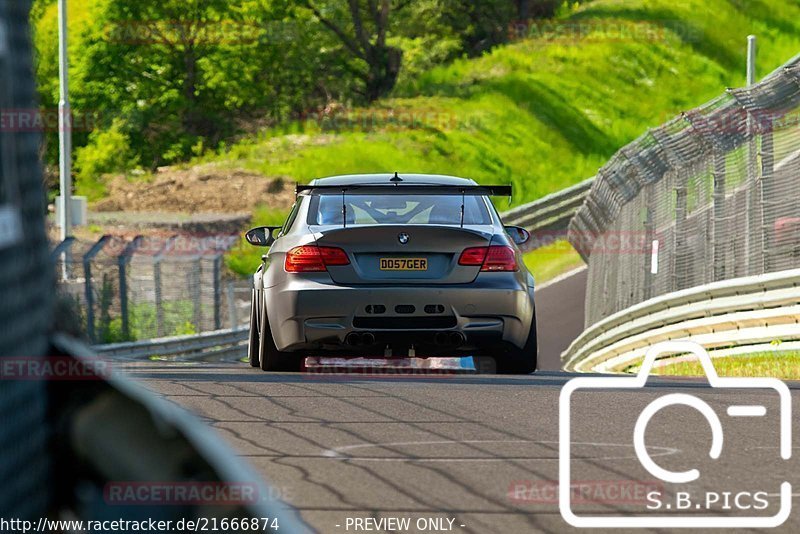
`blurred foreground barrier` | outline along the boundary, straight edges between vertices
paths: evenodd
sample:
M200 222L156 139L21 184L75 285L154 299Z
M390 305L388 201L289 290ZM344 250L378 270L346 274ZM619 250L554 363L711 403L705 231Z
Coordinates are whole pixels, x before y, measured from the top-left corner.
M295 510L280 500L281 492L263 482L259 473L239 458L210 428L181 408L155 395L115 372L85 345L68 337L56 334L53 338L50 363L64 361L67 375L46 377L52 405L53 442L57 444L54 465L56 486L55 509L86 521L123 520L140 521L171 521L171 531L273 532L307 532ZM81 383L80 392L76 392L75 383Z
M308 532L292 508L280 501L282 493L260 481L260 475L198 419L112 370L109 362L96 356L89 347L59 332L78 314L71 308L55 313L54 267L45 230L45 198L40 160L42 141L37 132L0 132L0 362L0 517L3 530L50 532L172 531L258 532L262 531ZM0 0L0 109L32 109L36 107L28 23L30 2L26 0ZM129 260L142 241L136 240L111 264L125 284L134 266ZM54 254L66 268L74 240L68 239ZM75 282L84 272L78 264L77 274L62 268L58 278ZM99 524L77 526L79 521L103 521ZM119 525L123 521L136 521L138 527ZM118 321L121 329L134 326ZM136 303L123 301L122 308ZM61 519L72 524L54 524Z

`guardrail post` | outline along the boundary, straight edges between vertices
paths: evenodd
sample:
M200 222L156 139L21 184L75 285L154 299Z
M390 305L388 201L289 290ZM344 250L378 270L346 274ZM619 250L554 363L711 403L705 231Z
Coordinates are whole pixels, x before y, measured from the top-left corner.
M94 294L92 288L92 282L91 261L102 249L112 236L104 235L97 241L83 257L84 285L87 314L87 334L92 343L96 342L94 307Z
M213 288L214 310L214 329L219 330L222 328L221 323L221 280L222 254L218 253L214 258L213 263Z
M130 340L130 331L127 288L127 267L131 259L133 254L143 240L143 236L136 236L125 248L121 254L117 258L118 264L119 280L120 302L120 307L122 326L122 332L124 339Z

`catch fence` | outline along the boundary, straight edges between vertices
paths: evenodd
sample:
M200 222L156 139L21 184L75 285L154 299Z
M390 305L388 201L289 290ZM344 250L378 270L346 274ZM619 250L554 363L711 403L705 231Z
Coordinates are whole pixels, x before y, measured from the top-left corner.
M137 236L132 238L104 236L93 242L67 240L52 251L57 268L58 289L62 297L71 301L80 325L75 327L86 333L92 343L104 344L200 333L238 327L249 320L250 283L226 276L224 265L224 253L239 242L239 236L203 236L176 235L166 238Z
M753 87L727 90L723 95L648 132L616 153L600 171L584 203L570 223L569 240L588 263L586 327L610 315L657 296L713 282L786 270L800 267L800 55Z

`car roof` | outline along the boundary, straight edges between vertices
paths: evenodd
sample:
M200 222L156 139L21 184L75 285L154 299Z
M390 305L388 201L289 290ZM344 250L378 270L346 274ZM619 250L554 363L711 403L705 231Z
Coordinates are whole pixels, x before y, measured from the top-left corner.
M322 178L313 180L309 185L314 186L340 186L370 184L388 184L395 175L395 173L385 173L381 174L361 174L345 175ZM447 185L477 185L476 181L469 179L445 175L423 174L406 174L398 173L404 184L424 184Z

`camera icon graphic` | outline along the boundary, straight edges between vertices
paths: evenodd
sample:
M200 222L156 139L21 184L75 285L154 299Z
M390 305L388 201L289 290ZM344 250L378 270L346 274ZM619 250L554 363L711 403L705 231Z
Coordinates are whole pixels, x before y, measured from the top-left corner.
M561 515L568 524L580 528L766 528L781 526L791 514L792 486L787 480L780 484L780 509L772 516L740 516L659 514L618 516L602 515L577 515L572 508L571 479L571 400L573 393L579 390L643 389L657 358L662 354L691 353L700 361L710 387L716 389L774 390L779 396L780 455L783 460L791 459L791 395L788 386L778 379L762 378L718 377L710 356L702 346L688 341L667 341L651 347L647 352L638 375L628 377L583 377L575 378L566 383L559 394L559 506ZM705 418L711 430L712 439L709 456L713 461L719 458L723 449L724 437L722 422L711 406L697 396L682 393L672 393L657 398L644 409L636 421L633 434L633 444L636 456L644 469L651 475L665 482L677 484L693 482L702 476L697 468L681 472L665 470L652 459L645 446L645 432L652 417L667 406L682 405L693 408ZM727 408L728 417L758 417L766 414L766 406L732 405Z

